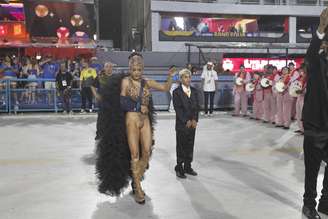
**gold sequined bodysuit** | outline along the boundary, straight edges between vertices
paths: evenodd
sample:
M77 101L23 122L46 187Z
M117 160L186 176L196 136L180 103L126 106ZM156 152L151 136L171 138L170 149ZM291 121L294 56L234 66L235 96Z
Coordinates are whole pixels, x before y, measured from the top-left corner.
M129 78L129 83L127 91L127 94L132 100L137 101L138 101L140 90L140 86L136 86L133 82L131 78ZM149 104L150 94L149 89L145 88L145 85L143 89L143 94L141 100L141 105L143 105L148 106ZM145 81L141 83L143 83L147 82L143 79L141 80Z

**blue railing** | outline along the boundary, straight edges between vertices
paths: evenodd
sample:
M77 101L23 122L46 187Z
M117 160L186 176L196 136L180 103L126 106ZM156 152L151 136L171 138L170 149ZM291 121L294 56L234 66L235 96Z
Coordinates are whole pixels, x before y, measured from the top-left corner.
M0 112L4 113L33 112L57 112L62 111L62 101L55 88L49 89L45 89L43 85L46 82L55 82L55 80L39 79L4 79L0 81ZM233 80L232 76L220 76L214 102L216 108L232 108L233 100L232 92ZM158 110L168 110L170 102L170 92L165 92L153 91L152 94L155 107ZM79 111L81 108L81 101L80 90L78 85L79 81L75 81L75 86L73 85L72 91L71 106L74 111ZM167 76L163 75L148 75L145 77L153 79L161 83L166 81ZM199 75L192 78L192 85L201 91L201 80ZM28 88L27 85L35 81L39 85L34 89ZM93 103L93 110L97 110L99 108L94 98ZM17 88L13 88L13 82L17 85L25 84ZM200 95L201 103L203 103L203 95ZM33 102L32 94L36 97Z

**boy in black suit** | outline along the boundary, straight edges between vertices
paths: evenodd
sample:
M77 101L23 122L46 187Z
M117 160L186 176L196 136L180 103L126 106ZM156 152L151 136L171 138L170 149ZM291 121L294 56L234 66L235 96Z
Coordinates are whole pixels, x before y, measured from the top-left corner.
M190 86L191 82L191 72L187 69L182 69L179 73L181 83L180 86L173 91L173 102L174 108L176 112L176 142L177 164L175 167L176 175L181 178L186 178L186 174L195 176L198 174L191 168L191 163L193 159L193 151L194 147L195 131L197 126L199 110L199 104L198 91L194 88Z

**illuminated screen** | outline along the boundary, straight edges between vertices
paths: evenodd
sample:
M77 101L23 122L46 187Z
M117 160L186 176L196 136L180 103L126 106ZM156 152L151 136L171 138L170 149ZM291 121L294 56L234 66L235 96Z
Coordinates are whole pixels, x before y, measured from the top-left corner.
M0 23L0 38L13 39L28 39L28 37L29 37L25 27L24 23L20 22L4 22Z
M174 37L178 36L185 37L265 37L280 38L286 33L288 33L288 17L282 16L246 16L237 15L233 16L221 15L208 15L204 16L196 15L177 15L179 14L171 15L165 14L161 16L161 33L168 37Z
M33 37L50 37L67 38L78 37L92 39L94 34L96 33L96 24L95 13L93 4L60 2L38 1L31 0L24 3L27 20L27 27L32 38Z
M9 4L0 4L0 21L24 21L25 19L23 4L19 3L11 3Z
M277 67L280 71L282 67L286 66L286 59L280 58L228 58L224 58L223 61L223 66L222 66L224 70L229 70L232 72L238 72L240 68L240 65L244 65L246 70L247 71L251 72L256 71L263 71L265 65L270 64ZM299 68L302 62L303 62L303 58L290 58L287 60L287 64L291 62L295 64L296 68Z

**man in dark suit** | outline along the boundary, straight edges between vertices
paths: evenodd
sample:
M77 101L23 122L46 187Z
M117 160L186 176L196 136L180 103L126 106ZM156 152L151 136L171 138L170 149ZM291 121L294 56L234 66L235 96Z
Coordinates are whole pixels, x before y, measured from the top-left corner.
M195 132L198 120L199 108L198 91L194 88L190 86L191 82L191 72L187 69L182 69L179 73L181 83L180 86L173 91L173 103L176 114L176 142L177 164L175 167L176 175L181 178L186 178L186 174L195 176L198 174L191 168L191 163L193 160L193 154L194 146Z
M304 145L305 183L305 192L303 198L304 205L302 210L304 215L310 219L321 219L316 209L317 185L317 179L320 167L323 160L327 161L328 153L328 70L328 46L327 42L328 38L328 32L327 28L328 24L328 10L326 7L320 15L320 24L315 34L314 34L306 55L306 61L308 64L308 79L307 90L305 96L302 119L303 117L304 133ZM326 165L322 192L318 207L318 212L328 215L328 168Z

